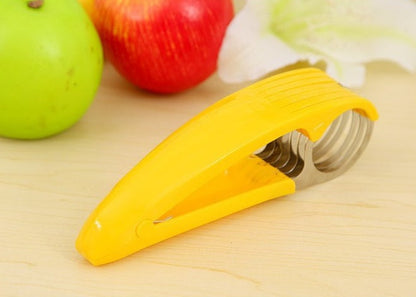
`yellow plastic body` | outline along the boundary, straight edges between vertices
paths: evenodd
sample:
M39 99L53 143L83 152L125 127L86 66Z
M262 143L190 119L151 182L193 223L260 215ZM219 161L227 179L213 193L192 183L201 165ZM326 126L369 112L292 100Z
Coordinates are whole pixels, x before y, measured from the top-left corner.
M198 115L179 129L158 146L138 164L121 180L88 218L76 242L77 249L95 266L117 260L165 239L270 199L295 192L295 182L252 153L277 138L293 130L298 130L314 141L318 140L331 122L343 112L353 109L373 120L377 119L377 112L371 103L339 85L320 70L309 68L284 73L262 80L219 101Z

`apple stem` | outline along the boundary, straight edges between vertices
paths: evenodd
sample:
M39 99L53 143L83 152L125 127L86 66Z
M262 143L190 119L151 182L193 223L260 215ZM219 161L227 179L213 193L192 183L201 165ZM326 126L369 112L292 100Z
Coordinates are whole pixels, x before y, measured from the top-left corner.
M28 7L36 9L40 8L44 3L44 0L32 0L27 2Z

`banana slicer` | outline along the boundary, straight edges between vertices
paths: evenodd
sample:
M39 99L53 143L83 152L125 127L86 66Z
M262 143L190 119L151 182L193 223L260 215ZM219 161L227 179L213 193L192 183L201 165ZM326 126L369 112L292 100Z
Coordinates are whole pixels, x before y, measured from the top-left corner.
M115 261L173 236L268 200L291 193L308 186L329 180L343 173L356 161L368 143L377 114L375 107L367 100L344 88L318 69L306 68L276 75L253 84L219 101L195 117L162 142L126 175L117 184L90 216L81 231L76 243L77 250L95 266Z

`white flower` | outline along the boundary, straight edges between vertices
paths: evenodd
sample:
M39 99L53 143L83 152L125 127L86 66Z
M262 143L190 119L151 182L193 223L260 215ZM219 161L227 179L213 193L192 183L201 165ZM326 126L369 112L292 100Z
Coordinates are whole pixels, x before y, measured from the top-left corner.
M299 61L306 61L313 65L320 61L325 61L327 73L346 86L355 87L362 85L365 75L365 67L363 63L376 60L387 60L395 62L409 71L416 71L416 3L412 0L247 0L246 4L229 25L219 54L218 71L222 81L233 83L257 79L270 72Z

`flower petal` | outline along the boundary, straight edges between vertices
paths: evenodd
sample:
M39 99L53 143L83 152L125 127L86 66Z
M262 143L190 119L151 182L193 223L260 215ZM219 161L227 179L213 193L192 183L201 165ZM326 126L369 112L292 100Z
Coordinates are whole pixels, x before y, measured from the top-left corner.
M345 86L352 88L361 86L365 80L365 75L366 71L364 66L360 64L354 64L338 62L327 62L326 72L330 76L337 81L338 81Z
M412 0L295 0L249 0L244 8L235 18L229 27L219 57L219 72L222 79L229 82L239 82L258 78L267 73L300 60L307 60L313 64L321 59L327 63L327 72L346 86L359 86L364 80L365 68L360 64L376 60L390 60L410 71L416 71L416 3Z
M416 5L413 1L407 0L394 1L390 0L349 0L349 4L342 4L340 0L337 5L329 5L325 13L327 21L314 25L313 32L310 27L308 34L302 33L296 41L298 48L315 52L322 56L348 63L363 63L376 60L389 60L397 63L406 69L412 71L416 70Z
M234 19L228 27L221 50L219 54L218 65L218 71L220 78L226 82L231 83L257 79L274 70L296 62L301 58L295 51L268 30L270 15L270 5L267 1L249 0L246 5Z

